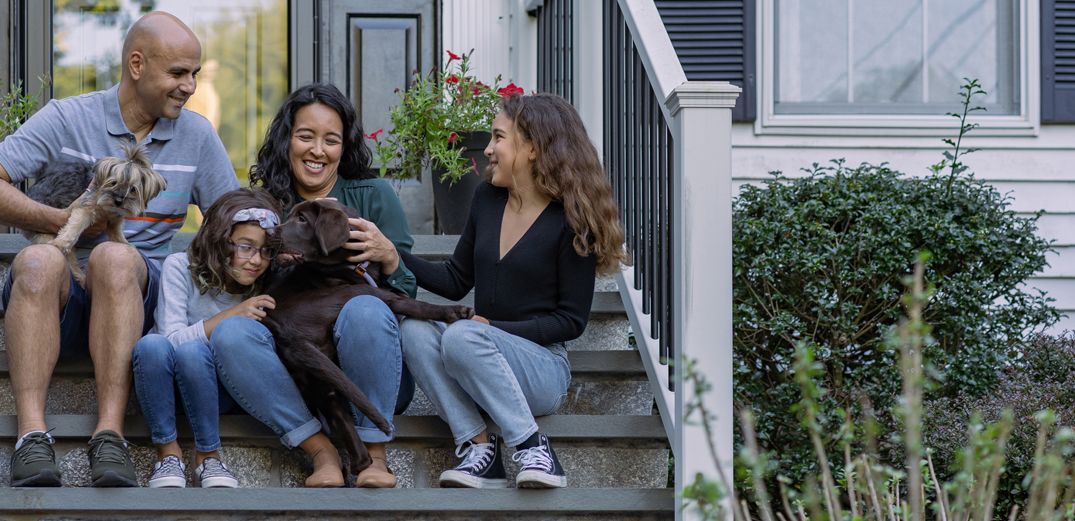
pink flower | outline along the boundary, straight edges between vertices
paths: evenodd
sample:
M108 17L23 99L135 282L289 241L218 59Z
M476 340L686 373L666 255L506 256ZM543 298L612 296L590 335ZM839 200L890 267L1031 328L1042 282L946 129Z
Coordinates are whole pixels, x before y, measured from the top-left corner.
M460 56L456 54L449 50L447 51L446 51L449 57L449 62L456 60L460 60L461 58Z
M451 132L448 138L448 142L450 143L454 143L459 137L459 135L455 132Z
M370 134L366 134L364 138L372 140L377 140L379 135L385 130L382 128Z
M509 97L515 95L523 95L526 91L513 83L508 83L510 84L502 88L498 89L498 94L502 97Z

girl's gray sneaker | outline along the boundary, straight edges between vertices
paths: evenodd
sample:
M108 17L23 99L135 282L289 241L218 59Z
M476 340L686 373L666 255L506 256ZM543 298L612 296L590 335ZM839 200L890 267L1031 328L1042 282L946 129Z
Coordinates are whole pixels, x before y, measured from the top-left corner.
M200 485L201 488L238 488L239 484L237 478L226 466L223 462L216 458L210 457L204 460L195 470L194 477L196 485Z
M185 466L177 456L173 455L168 455L159 461L155 462L153 472L148 482L148 488L185 488L186 484Z

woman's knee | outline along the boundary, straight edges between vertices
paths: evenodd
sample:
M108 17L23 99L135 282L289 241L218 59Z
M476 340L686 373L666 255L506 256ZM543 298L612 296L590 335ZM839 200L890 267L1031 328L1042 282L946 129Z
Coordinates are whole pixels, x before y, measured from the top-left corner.
M466 362L495 347L485 332L485 325L473 320L460 320L448 326L442 336L441 343L442 357L446 365L466 365Z
M383 300L371 295L360 295L352 298L344 305L338 317L337 321L347 321L348 323L373 324L383 321L390 321L395 322L395 315Z

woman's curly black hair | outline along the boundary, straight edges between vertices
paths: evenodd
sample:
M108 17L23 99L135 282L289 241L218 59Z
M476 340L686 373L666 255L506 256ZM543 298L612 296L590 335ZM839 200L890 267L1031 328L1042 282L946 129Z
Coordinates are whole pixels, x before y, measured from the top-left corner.
M368 179L376 177L370 168L371 153L364 140L363 132L355 110L349 99L333 84L314 83L298 88L289 95L268 127L264 141L258 152L256 164L251 167L250 174L251 186L262 186L281 202L286 214L296 204L292 173L289 158L289 147L296 113L301 108L314 103L319 103L333 109L339 116L343 124L343 152L337 172L339 176L348 179Z

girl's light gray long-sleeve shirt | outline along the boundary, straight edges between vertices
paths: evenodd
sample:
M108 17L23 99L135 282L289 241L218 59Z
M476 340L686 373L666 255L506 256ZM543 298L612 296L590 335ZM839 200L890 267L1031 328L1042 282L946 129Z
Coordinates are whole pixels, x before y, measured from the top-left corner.
M174 348L187 342L196 341L208 344L209 340L204 331L204 321L222 311L241 303L244 299L242 295L232 294L219 290L210 290L202 295L194 284L189 271L189 259L185 252L170 254L162 265L159 296L155 314L155 325L151 332L167 337Z

